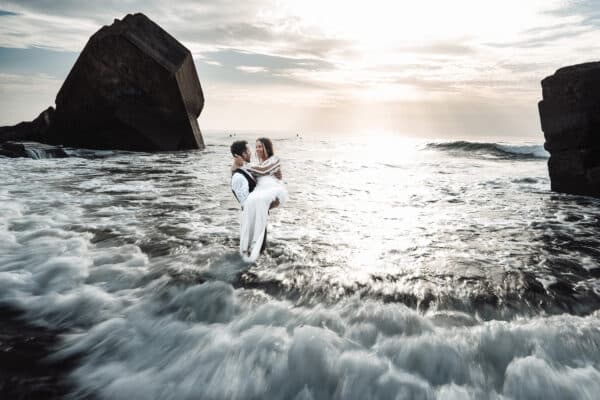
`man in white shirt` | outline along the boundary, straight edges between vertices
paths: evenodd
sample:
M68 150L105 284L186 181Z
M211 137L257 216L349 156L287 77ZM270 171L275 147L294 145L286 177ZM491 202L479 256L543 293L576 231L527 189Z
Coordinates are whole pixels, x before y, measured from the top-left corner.
M231 186L233 194L243 210L244 204L248 196L254 189L256 185L256 180L250 172L249 172L242 166L232 171ZM251 152L247 142L242 140L234 142L230 147L231 153L233 157L240 156L248 164L251 160ZM261 253L263 252L266 246L266 228L265 231L265 235L261 249ZM276 200L271 204L270 208L278 207L280 201ZM274 175L280 179L281 179L281 173L279 172ZM233 165L235 166L235 161Z
M244 205L245 201L249 194L253 190L256 185L256 181L250 172L245 170L244 166L232 170L231 187L234 195L239 203L242 209ZM236 141L231 145L230 149L233 157L240 156L248 164L251 160L251 152L246 141Z

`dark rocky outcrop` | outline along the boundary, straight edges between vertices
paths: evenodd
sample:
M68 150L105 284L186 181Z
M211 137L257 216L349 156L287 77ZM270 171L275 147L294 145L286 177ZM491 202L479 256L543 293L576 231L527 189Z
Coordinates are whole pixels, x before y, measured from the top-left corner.
M13 126L0 127L0 143L11 141L41 141L47 138L50 127L53 120L55 109L50 107L44 111L35 119L29 122L22 122Z
M168 151L204 148L203 139L196 120L203 108L204 98L191 53L178 41L144 15L137 13L102 28L92 36L81 53L56 97L56 110L49 109L42 113L44 124L39 121L42 116L30 123L24 123L8 128L0 128L0 142L10 140L33 140L50 144L97 149L115 149L139 151Z
M9 142L0 143L0 156L15 158L18 157L26 157L35 159L58 158L70 157L61 146L55 146L34 142L17 142L7 141Z
M545 148L551 155L548 165L552 191L600 197L600 61L561 68L553 75L542 80L543 99L539 104L541 125L545 138Z

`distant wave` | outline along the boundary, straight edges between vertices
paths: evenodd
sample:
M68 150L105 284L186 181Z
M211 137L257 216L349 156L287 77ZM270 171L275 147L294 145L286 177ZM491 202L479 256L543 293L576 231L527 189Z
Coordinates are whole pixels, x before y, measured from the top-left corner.
M542 145L517 145L494 143L459 141L448 142L428 143L426 147L430 149L459 153L488 156L499 158L520 159L543 159L548 158L548 154L545 150Z
M128 152L113 150L98 150L79 148L64 148L65 153L70 157L74 157L90 159L105 158L114 155L118 153L130 153Z

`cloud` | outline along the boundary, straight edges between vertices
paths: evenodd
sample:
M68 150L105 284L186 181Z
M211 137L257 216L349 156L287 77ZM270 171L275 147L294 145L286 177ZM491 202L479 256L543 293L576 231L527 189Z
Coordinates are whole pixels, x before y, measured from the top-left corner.
M562 23L556 25L540 27L524 31L519 40L492 43L488 43L489 46L503 48L531 48L547 46L551 46L561 40L574 40L586 33L590 32L592 28L588 26Z
M308 108L310 100L318 107L342 109L349 102L371 101L376 104L418 101L429 102L462 97L473 101L535 103L540 96L539 81L561 66L590 60L600 47L600 8L592 1L534 0L526 2L515 0L484 2L472 0L405 2L374 0L367 3L358 2L305 0L301 1L249 0L242 5L232 0L182 0L170 5L158 0L139 0L98 2L27 0L23 1L5 0L0 11L0 47L26 50L20 54L0 49L0 73L17 73L20 64L28 73L62 78L90 36L102 26L131 12L143 12L173 35L192 51L208 99L231 96L251 103L257 92L268 93L264 100L282 98L281 104Z
M442 42L433 42L424 45L416 46L407 46L398 48L397 51L401 51L422 54L449 55L457 56L473 54L476 50L464 43Z
M561 6L547 12L551 15L562 17L579 16L581 20L580 24L596 28L600 27L600 9L596 1L592 0L578 0L580 1L570 0L563 3Z
M80 51L86 43L88 37L100 27L88 19L76 19L66 17L26 12L28 13L15 13L1 17L2 25L0 32L0 47L22 48L41 47L62 51Z
M238 66L235 68L241 71L254 74L254 73L267 72L268 70L267 68L258 66Z
M79 53L74 52L54 51L48 49L35 47L27 49L15 48L8 48L0 47L0 72L20 74L44 74L62 79L66 76L72 67Z
M38 114L49 106L54 105L54 99L63 81L44 74L14 74L0 73L0 125L11 125L25 120L29 121L35 118Z
M217 51L203 52L203 57L207 59L217 61L223 65L237 66L238 65L246 65L261 66L277 72L282 70L295 68L310 69L331 69L335 66L323 60L307 58L301 58L281 56L276 56L252 52L244 51L237 49L223 49Z

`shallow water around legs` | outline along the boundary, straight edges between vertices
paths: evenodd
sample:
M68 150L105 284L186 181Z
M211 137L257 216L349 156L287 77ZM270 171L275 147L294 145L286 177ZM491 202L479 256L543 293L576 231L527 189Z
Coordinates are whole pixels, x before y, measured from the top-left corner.
M267 253L254 265L245 265L237 254L240 211L229 188L229 137L206 135L207 150L153 154L72 150L70 159L0 159L0 304L23 309L29 322L66 331L62 346L52 357L81 356L79 364L71 374L77 398L89 395L110 399L153 398L184 399L430 399L499 398L593 399L600 390L600 200L550 193L544 150L539 145L460 142L429 142L396 138L274 139L275 147L282 160L290 201L269 215Z

